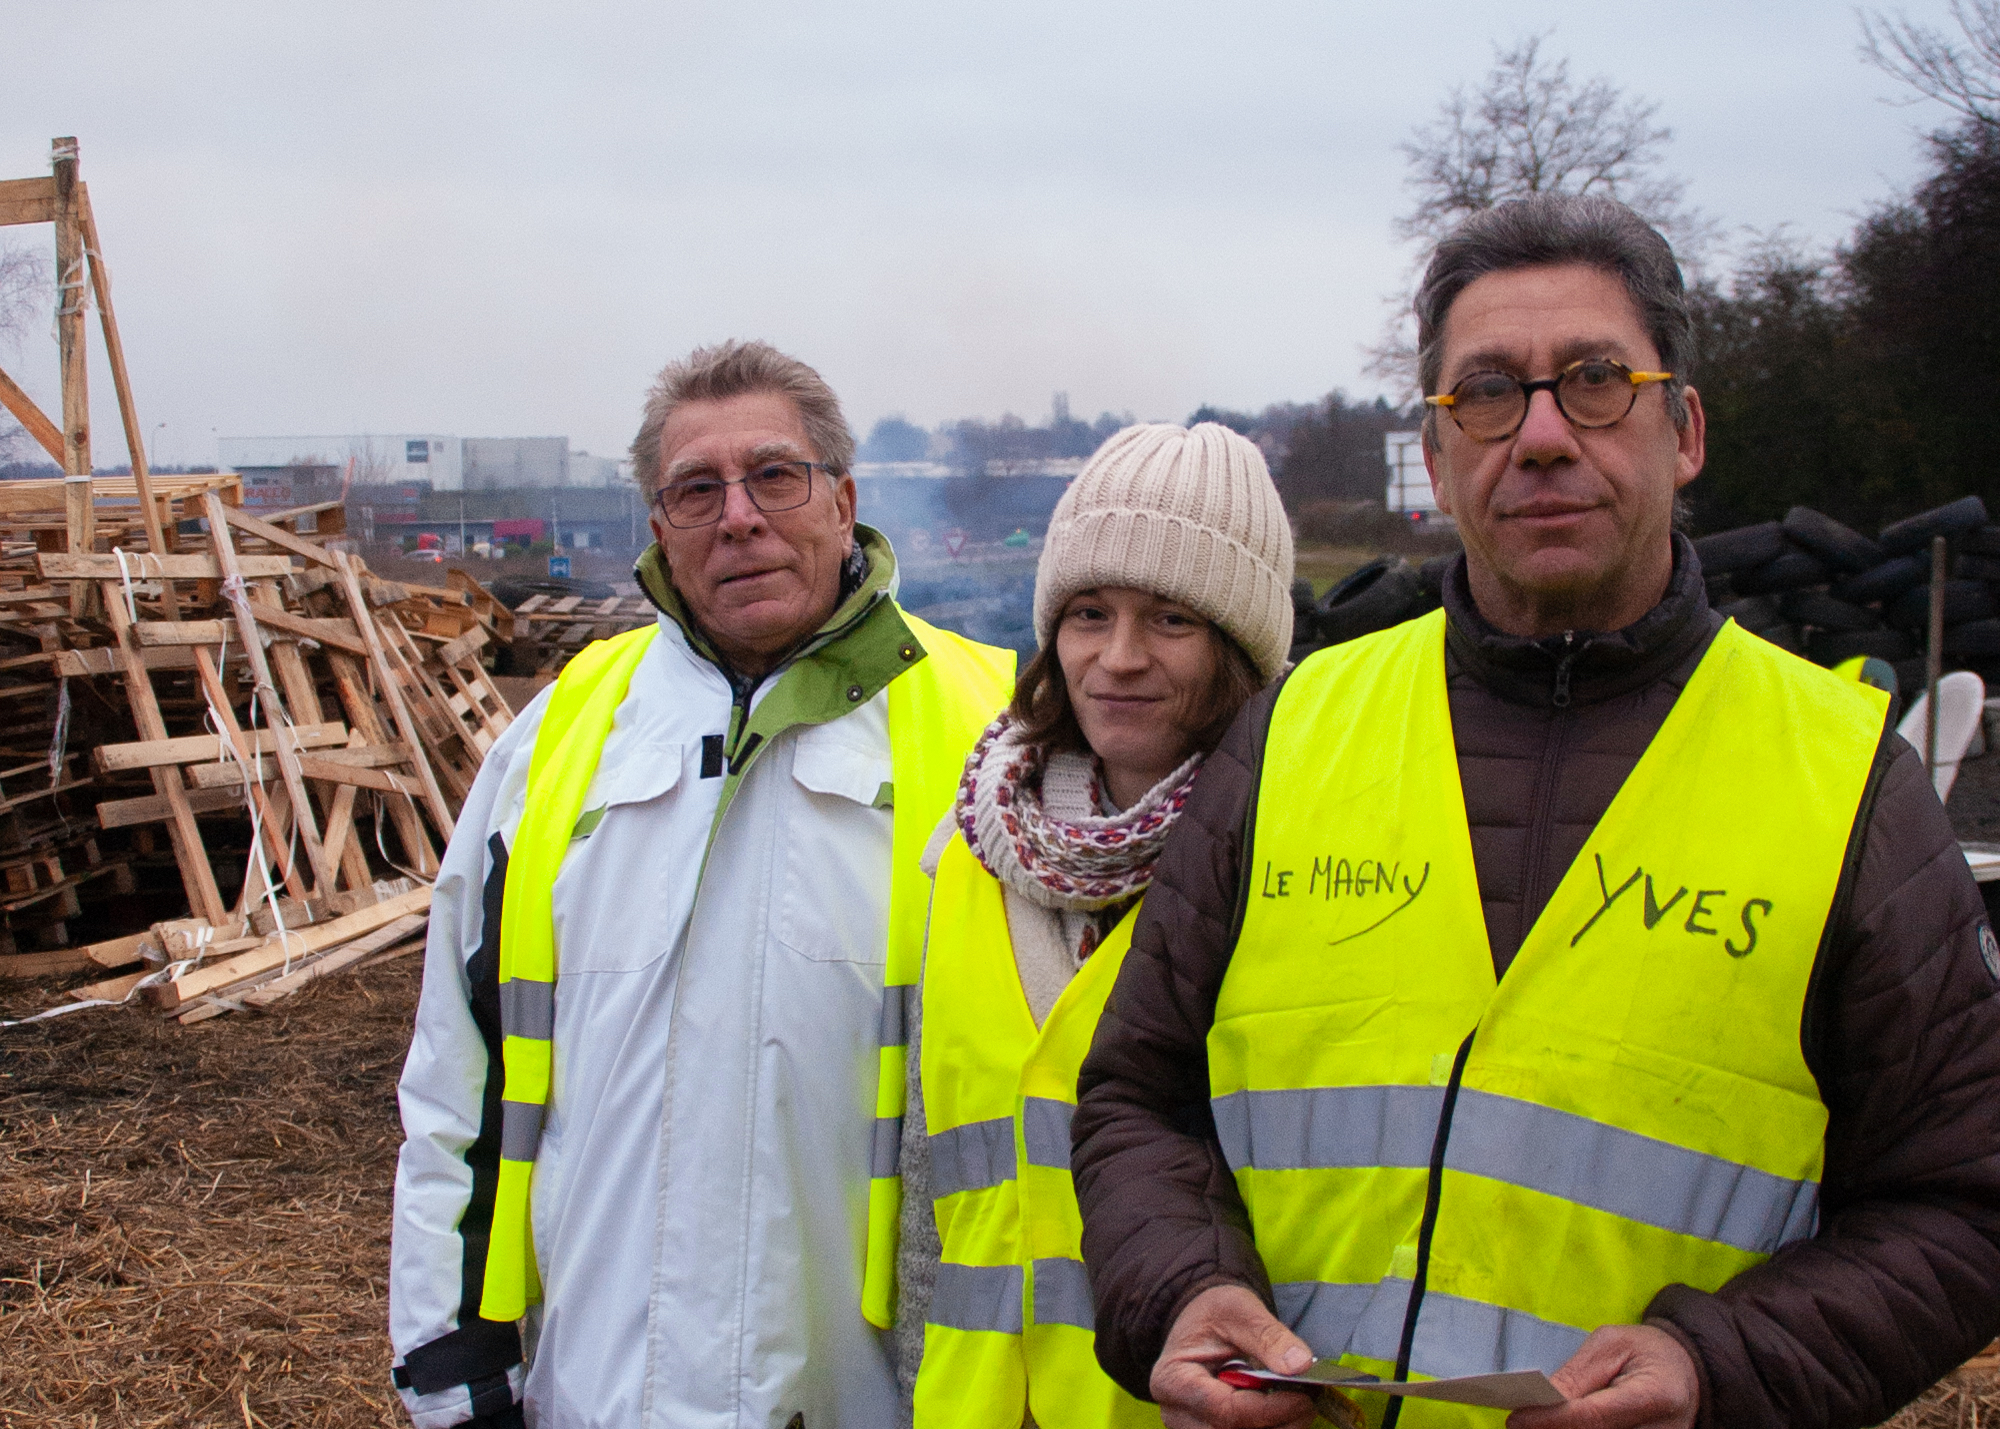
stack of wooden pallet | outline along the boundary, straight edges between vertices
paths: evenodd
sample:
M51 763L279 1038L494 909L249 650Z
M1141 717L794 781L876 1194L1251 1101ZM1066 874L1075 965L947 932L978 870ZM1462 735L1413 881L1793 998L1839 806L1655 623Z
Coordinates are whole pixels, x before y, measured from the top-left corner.
M529 597L513 609L514 629L534 641L534 664L528 667L539 673L555 673L588 643L652 623L656 611L643 596L613 597L597 601L578 596L554 597L537 594Z
M191 1019L268 1002L335 968L414 946L444 842L488 748L512 719L481 658L512 631L488 596L462 575L443 588L384 582L309 526L315 510L258 518L230 504L234 491L220 484L188 496L203 531L177 508L166 552L117 548L85 554L40 550L0 529L0 722L20 706L19 735L0 734L0 905L0 929L39 950L0 940L0 977L132 968L121 977L77 991L83 997L142 995ZM117 936L82 939L32 908L71 909L90 880L133 898L89 924L98 935L125 913ZM170 862L180 887L143 886ZM162 922L162 898L187 914Z
M401 951L421 929L441 847L484 754L512 716L486 673L482 652L514 638L512 617L463 576L440 588L381 583L331 539L345 530L338 502L259 518L244 511L236 476L152 477L113 307L111 284L73 137L54 139L48 176L0 181L0 225L54 225L61 421L0 371L0 404L62 469L62 479L0 484L0 979L119 971L85 992L87 1000L145 997L190 1019L276 999L330 969ZM130 475L97 476L92 456L86 312L97 309Z

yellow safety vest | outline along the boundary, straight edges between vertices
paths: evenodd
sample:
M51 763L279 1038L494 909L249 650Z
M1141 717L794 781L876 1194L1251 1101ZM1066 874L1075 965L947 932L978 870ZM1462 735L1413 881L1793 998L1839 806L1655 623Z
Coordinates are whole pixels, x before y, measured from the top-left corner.
M557 964L551 892L613 722L635 670L658 632L657 624L588 646L565 667L549 699L531 757L523 815L511 849L504 893L499 967L504 1067L501 1155L480 1309L482 1319L511 1322L541 1296L529 1214L530 1183L549 1093ZM863 1313L878 1328L893 1324L895 1243L900 1203L897 1152L904 1099L903 1008L919 970L929 886L919 867L920 851L952 801L966 754L1013 686L1013 653L980 645L899 612L924 655L887 684L893 786L892 865L876 1127L872 1153Z
M1496 985L1461 793L1445 680L1442 612L1312 656L1287 681L1272 717L1247 863L1247 910L1208 1041L1214 1117L1284 1317L1321 1354L1380 1375L1435 1377L1562 1365L1592 1328L1637 1321L1656 1292L1672 1282L1711 1291L1814 1229L1826 1114L1799 1043L1803 1003L1884 719L1885 699L1726 624ZM1408 1401L1403 1425L1499 1424L1499 1412ZM1371 1424L1381 1422L1385 1397L1360 1395Z
M1037 1030L1019 979L1000 886L956 837L940 858L924 974L921 1066L933 1192L943 1254L926 1322L924 1355L914 1391L917 1429L1020 1429L1029 1411L1043 1429L1159 1426L1159 1410L1120 1390L1095 1361L1092 1295L1080 1253L1081 1221L1070 1171L1070 1127L1079 1070L1129 945L1135 913L1128 913L1082 966Z

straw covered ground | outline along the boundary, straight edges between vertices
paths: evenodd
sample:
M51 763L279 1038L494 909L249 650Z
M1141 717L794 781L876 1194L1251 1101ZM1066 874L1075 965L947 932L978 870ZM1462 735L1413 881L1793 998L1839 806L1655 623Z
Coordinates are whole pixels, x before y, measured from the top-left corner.
M35 1027L0 1031L0 1429L232 1426L241 1429L404 1424L387 1383L385 1283L391 1186L398 1131L393 1094L421 979L421 958L403 957L353 977L329 977L260 1017L231 1016L186 1029L134 1009L93 1009ZM1893 1429L2000 1429L2000 1358L1981 1357L1892 1421ZM0 987L0 1019L48 1006L48 990Z
M387 1383L386 1262L397 1123L393 1090L409 1035L423 959L412 956L318 983L261 1017L233 1016L186 1028L135 1009L92 1009L0 1037L0 1429L59 1426L383 1426L406 1422ZM49 1005L47 990L0 989L0 1018Z

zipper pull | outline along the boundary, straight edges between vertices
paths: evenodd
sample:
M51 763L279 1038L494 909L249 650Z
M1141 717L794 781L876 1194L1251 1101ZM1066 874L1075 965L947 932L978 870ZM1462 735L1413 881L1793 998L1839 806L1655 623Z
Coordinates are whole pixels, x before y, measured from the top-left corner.
M1552 703L1556 708L1567 708L1571 704L1570 685L1571 668L1576 655L1574 649L1575 631L1564 631L1564 654L1557 667Z

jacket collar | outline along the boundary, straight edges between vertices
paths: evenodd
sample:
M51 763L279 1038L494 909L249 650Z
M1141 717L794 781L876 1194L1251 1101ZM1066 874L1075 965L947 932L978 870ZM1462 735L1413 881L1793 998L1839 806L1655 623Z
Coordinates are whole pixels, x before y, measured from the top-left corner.
M1575 631L1538 640L1508 635L1493 627L1478 610L1471 597L1463 554L1449 568L1442 588L1447 619L1447 646L1457 667L1504 698L1520 703L1589 704L1622 695L1669 674L1712 637L1723 621L1708 604L1698 558L1689 539L1675 531L1673 572L1663 599L1636 622L1615 632Z
M830 618L771 673L809 656L856 628L881 600L892 598L899 580L896 559L887 538L873 528L857 522L854 532L854 547L841 572L841 598ZM722 672L741 698L763 682L735 671L701 628L673 583L660 547L650 544L634 564L633 575L651 603L681 630L691 649Z

